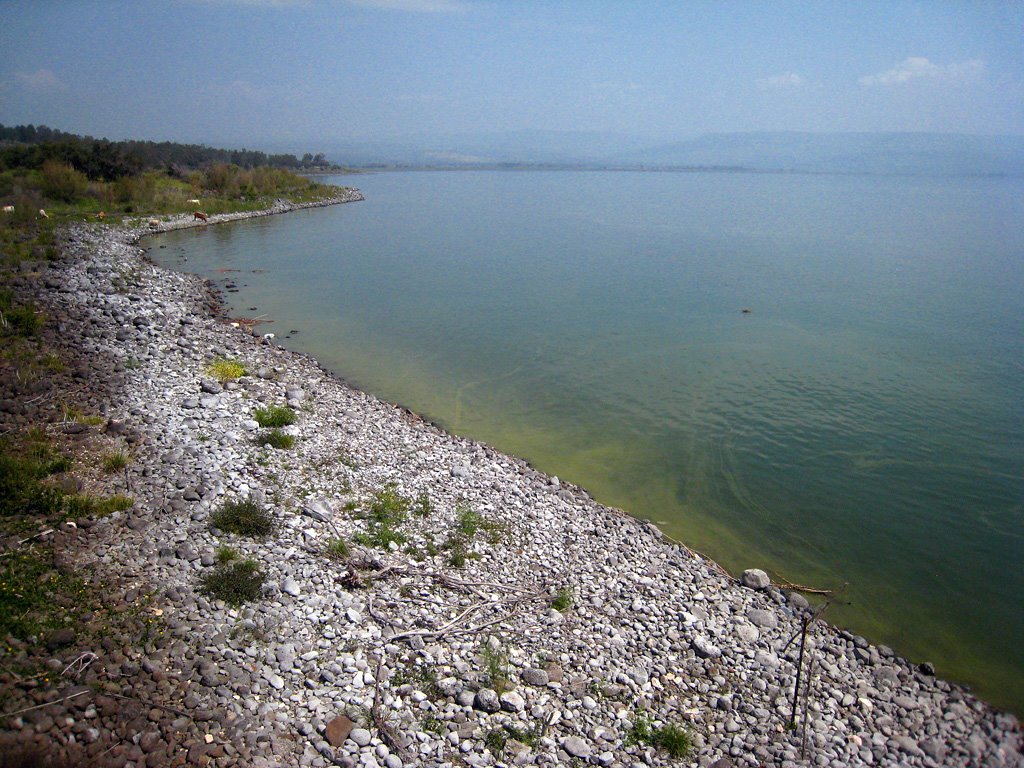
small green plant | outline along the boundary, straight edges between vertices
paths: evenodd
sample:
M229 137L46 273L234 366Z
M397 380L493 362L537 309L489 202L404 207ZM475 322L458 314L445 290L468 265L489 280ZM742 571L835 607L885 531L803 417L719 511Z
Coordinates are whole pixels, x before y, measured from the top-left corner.
M70 518L85 517L103 517L118 511L123 511L130 508L134 503L134 498L118 494L108 497L96 497L86 494L78 494L64 497L64 511L66 516Z
M690 754L694 746L692 735L688 729L675 724L668 724L661 727L655 728L647 717L639 714L625 740L626 745L646 745L653 746L666 752L674 759L684 759Z
M560 612L564 612L572 607L574 603L574 594L571 587L564 587L559 589L554 598L550 603L550 607Z
M500 543L506 532L506 527L501 523L487 519L484 515L468 507L460 507L457 518L447 539L444 544L444 548L448 551L448 563L453 566L459 568L463 567L468 559L479 559L479 554L471 551L470 547L474 538L483 531L487 536L487 540L492 544Z
M225 532L254 537L262 537L271 533L274 527L274 520L272 514L263 508L254 500L250 498L238 500L228 500L210 516L210 525Z
M485 643L481 648L481 653L486 669L491 688L496 691L499 695L509 689L509 670L507 654L499 648L494 648Z
M503 752L508 740L508 735L504 728L498 728L488 731L485 737L484 742L485 747L496 757L500 757Z
M271 406L264 408L257 408L254 413L254 418L260 426L265 428L272 427L280 427L289 426L295 423L296 417L295 411L289 407L279 406Z
M234 560L216 565L211 571L201 577L201 592L209 596L233 606L238 606L260 597L265 576L256 561L249 559L245 560Z
M222 384L235 380L247 374L246 368L239 362L226 358L218 358L206 364L205 369L207 374Z
M123 450L118 450L105 455L102 462L102 468L104 472L110 474L121 471L127 468L131 461L131 454Z
M532 748L536 747L542 735L542 729L538 724L528 730L521 729L514 726L506 724L504 729L508 732L509 737Z
M287 450L294 446L295 440L294 436L284 433L280 429L274 428L256 438L256 442L260 445L268 445L276 449Z
M343 538L332 538L326 544L324 548L324 552L329 558L339 560L346 560L350 554L348 545Z
M417 516L424 518L430 517L433 512L433 507L428 493L424 489L417 497L412 509Z
M428 715L422 722L422 730L433 733L436 735L441 736L445 735L447 729L444 722L433 715Z
M407 537L397 529L406 520L410 507L410 500L399 493L395 485L388 485L372 495L370 502L362 516L369 522L367 531L356 534L352 539L365 546L388 548L393 543L400 545L406 543Z
M238 559L240 555L237 549L227 545L221 545L215 552L215 556L218 563L223 564L231 562Z
M33 305L14 305L13 296L9 291L4 291L0 296L0 335L31 337L37 335L45 321L45 316L37 311Z

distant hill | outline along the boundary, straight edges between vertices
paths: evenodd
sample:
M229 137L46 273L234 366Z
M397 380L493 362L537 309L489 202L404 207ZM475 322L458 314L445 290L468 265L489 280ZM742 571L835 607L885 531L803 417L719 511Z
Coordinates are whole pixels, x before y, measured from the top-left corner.
M639 168L726 168L756 171L842 173L953 175L1024 175L1024 136L988 136L918 133L815 133L779 132L711 134L671 144L653 144L637 137L599 132L511 131L429 137L415 137L387 142L344 143L330 148L329 155L342 164L356 166L486 167L533 166Z
M629 159L642 164L674 166L736 166L758 170L850 173L984 175L995 174L1024 175L1024 137L915 133L814 133L778 132L759 133L709 134L693 140L645 149L631 155Z

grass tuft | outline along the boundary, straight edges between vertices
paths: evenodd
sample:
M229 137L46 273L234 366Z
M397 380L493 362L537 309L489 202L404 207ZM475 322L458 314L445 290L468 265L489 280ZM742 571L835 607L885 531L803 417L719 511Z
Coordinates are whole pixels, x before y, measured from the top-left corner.
M210 515L210 525L223 531L251 537L263 537L270 534L274 527L274 520L272 514L263 508L254 500L250 499L226 501L220 508Z
M201 577L201 592L209 596L233 606L239 606L260 597L265 576L256 561L248 559L222 562Z
M625 741L626 745L650 745L662 750L669 754L673 759L685 759L692 751L694 746L692 733L684 727L674 724L670 724L655 728L646 716L638 715Z
M324 548L324 554L332 559L341 560L346 560L350 554L348 545L343 538L332 538L326 544Z
M119 450L105 455L102 462L102 468L105 473L110 474L124 470L131 463L131 454L123 450Z
M295 443L295 437L285 433L278 429L274 428L261 435L257 436L256 441L258 445L268 445L275 449L284 450L291 449Z
M265 428L272 427L282 427L291 425L295 423L296 417L295 411L291 408L280 406L271 406L264 408L257 408L254 413L254 417L260 426Z

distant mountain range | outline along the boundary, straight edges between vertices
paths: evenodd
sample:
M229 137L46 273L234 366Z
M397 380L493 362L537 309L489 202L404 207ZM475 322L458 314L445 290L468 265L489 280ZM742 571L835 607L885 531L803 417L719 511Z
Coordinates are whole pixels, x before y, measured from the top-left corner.
M1024 136L989 136L919 133L822 133L776 132L710 134L686 141L654 145L637 137L591 132L516 131L412 138L388 142L340 143L325 150L330 159L343 165L356 167L395 166L472 168L491 167L676 168L721 168L776 172L959 175L1024 175Z

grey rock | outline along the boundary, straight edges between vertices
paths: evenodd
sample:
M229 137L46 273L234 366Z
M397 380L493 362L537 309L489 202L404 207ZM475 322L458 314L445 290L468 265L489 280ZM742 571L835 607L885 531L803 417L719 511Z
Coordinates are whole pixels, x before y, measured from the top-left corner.
M702 636L695 636L691 642L691 645L697 655L703 658L719 658L723 652L708 639Z
M591 747L587 742L580 738L575 736L570 736L561 740L560 745L563 750L572 757L581 758L586 758L590 756L592 751Z
M754 609L748 612L747 617L753 624L759 627L767 629L775 628L778 624L778 617L774 612L762 609Z
M483 688L476 693L473 703L474 707L483 711L491 713L498 712L501 708L501 703L498 695L493 689Z
M549 681L549 676L547 671L541 669L531 668L526 668L522 674L522 678L526 684L534 686L546 686Z
M509 691L501 694L499 698L501 709L510 712L521 712L525 707L525 701L522 696L514 691Z
M751 589L759 590L763 590L770 586L770 579L765 571L758 569L748 569L743 572L740 578L741 584Z
M362 728L354 728L348 737L356 744L361 747L368 746L372 739L370 731Z

